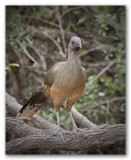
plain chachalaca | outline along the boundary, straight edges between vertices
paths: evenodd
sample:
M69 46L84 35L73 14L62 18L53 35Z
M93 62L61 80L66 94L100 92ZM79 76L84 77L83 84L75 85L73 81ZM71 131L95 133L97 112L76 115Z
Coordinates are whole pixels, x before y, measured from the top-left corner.
M43 86L36 92L20 110L16 116L16 118L31 118L44 104L49 97L51 97L53 101L57 117L57 121L59 128L59 132L61 133L59 118L60 107L63 105L66 109L71 119L73 127L73 130L77 131L77 127L74 120L72 116L71 109L73 105L78 99L80 97L84 90L86 81L86 71L81 65L81 63L78 56L78 50L82 47L81 43L81 39L78 37L72 37L70 40L68 47L68 58L66 62L59 62L52 67L47 73L45 77Z

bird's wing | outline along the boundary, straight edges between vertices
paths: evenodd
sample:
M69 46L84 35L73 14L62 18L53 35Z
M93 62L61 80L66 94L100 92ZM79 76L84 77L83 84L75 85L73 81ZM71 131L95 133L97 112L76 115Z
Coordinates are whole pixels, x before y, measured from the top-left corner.
M46 90L45 86L42 86L41 88L35 91L35 92L31 97L23 106L19 111L16 116L16 118L30 118L41 108L48 98L48 95L46 94Z
M45 103L49 97L50 95L50 89L53 84L55 76L57 72L62 66L65 62L60 62L56 64L47 72L47 73L45 77L44 83L40 89L36 90L36 91L32 96L27 102L24 106L23 104L23 106L18 113L17 112L16 118L31 118Z
M50 87L53 85L56 73L60 70L59 69L67 62L59 62L57 63L49 70L45 76L44 81L47 86Z

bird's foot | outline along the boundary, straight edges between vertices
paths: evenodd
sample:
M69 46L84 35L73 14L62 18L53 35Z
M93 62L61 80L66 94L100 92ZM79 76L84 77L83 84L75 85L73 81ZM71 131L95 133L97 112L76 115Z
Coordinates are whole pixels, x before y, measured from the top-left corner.
M59 135L60 135L65 145L65 140L62 133L61 129L59 129L57 133Z
M83 129L79 128L76 126L73 128L73 130L75 133L80 132L86 137L85 131Z

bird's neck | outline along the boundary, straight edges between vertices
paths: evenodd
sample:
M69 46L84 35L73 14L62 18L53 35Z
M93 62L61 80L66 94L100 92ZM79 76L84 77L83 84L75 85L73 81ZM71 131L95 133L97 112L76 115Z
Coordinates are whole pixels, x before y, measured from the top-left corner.
M79 59L78 55L78 51L76 50L77 51L68 49L68 60L66 61L69 61L73 59Z

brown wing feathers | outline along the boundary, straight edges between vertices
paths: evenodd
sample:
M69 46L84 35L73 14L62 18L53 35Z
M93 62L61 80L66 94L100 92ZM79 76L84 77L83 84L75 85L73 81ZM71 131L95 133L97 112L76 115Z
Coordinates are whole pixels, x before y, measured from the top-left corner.
M16 118L31 118L43 105L47 100L49 96L46 91L47 90L43 89L43 86L41 89L36 92L38 93L33 94L33 96L26 102L28 103L25 103L16 116Z

